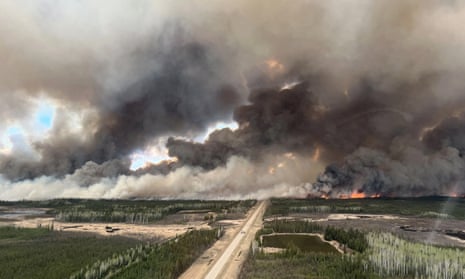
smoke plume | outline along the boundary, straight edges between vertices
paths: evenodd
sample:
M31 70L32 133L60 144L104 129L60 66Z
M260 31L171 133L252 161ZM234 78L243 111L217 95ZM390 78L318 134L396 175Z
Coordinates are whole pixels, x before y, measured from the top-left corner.
M465 21L465 4L458 1L413 0L377 1L364 0L294 1L201 1L114 1L111 6L88 0L74 3L41 0L24 4L0 3L0 56L4 58L0 68L0 123L4 128L0 132L8 134L8 127L23 126L24 136L3 135L12 147L0 142L1 199L72 197L118 198L163 196L168 197L236 198L249 197L328 195L334 197L357 191L372 195L402 196L444 194L465 194L465 131L464 58L465 36L461 29ZM162 138L167 138L166 147L170 160L149 164L137 170L130 170L132 153L149 147ZM55 110L53 125L39 136L30 122L39 101L51 102ZM195 138L220 121L235 121L238 129L224 128L211 132L203 142Z

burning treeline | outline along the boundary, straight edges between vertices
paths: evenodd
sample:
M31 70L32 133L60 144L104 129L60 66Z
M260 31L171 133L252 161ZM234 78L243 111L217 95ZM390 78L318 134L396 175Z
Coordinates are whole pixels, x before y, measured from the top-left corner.
M219 1L204 5L200 1L192 0L190 5L152 1L142 2L136 12L119 2L106 13L104 7L84 1L76 11L88 16L90 10L97 11L111 23L123 14L129 20L123 29L106 29L91 20L88 26L92 36L76 33L69 39L67 31L43 25L43 32L50 41L39 40L33 25L45 18L33 4L27 11L13 5L3 7L12 14L26 14L30 19L15 33L0 29L9 44L1 45L0 52L10 57L19 57L0 67L2 92L15 91L14 95L3 93L4 104L14 104L39 95L59 104L54 125L45 138L28 142L34 155L15 149L0 156L0 167L4 180L1 198L40 198L44 196L127 197L167 196L172 197L226 197L313 196L333 198L353 198L387 196L460 195L465 194L465 82L464 35L460 28L465 22L465 5L454 1L292 1L276 1L269 5L254 1ZM166 147L171 160L151 165L135 171L129 169L130 154L167 138ZM237 129L225 128L212 132L204 142L193 142L192 137L216 122L231 119L239 125ZM21 33L30 44L20 46L24 49L35 44L44 48L41 52L29 52L35 59L22 59L14 46L20 42L16 33ZM69 59L63 55L69 48L70 40L79 59ZM6 124L18 114L4 109ZM68 6L47 7L59 15ZM64 19L55 19L62 22L63 29L76 27ZM17 109L26 113L30 110L27 103ZM62 74L70 69L85 74ZM60 61L50 60L49 56L62 57ZM6 17L9 22L16 18Z

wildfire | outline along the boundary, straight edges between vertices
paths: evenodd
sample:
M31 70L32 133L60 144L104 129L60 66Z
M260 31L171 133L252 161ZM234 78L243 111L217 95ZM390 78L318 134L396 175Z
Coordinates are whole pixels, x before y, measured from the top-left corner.
M382 196L379 194L373 194L369 196L367 194L360 190L354 190L353 192L349 193L341 193L337 195L336 199L360 199L375 198L379 198ZM331 198L328 193L321 193L319 197L322 199L329 199Z
M362 199L366 198L366 197L365 193L361 192L352 192L350 195L350 199Z
M312 157L312 160L316 162L317 161L319 161L320 155L320 149L318 146L315 150L315 151Z
M362 199L366 198L366 195L362 192L353 192L349 194L341 194L339 195L339 199Z
M270 167L268 170L268 173L271 174L275 174L276 170L274 167Z
M265 61L265 63L267 66L269 70L274 71L280 71L284 70L284 65L279 62L278 60L274 59L269 59Z

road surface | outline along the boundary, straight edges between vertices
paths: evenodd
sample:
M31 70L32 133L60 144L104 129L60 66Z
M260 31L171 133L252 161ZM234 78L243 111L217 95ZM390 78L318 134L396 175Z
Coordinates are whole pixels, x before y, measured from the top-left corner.
M221 256L213 265L204 278L207 279L232 278L237 278L238 275L243 262L246 258L249 249L254 238L256 232L261 226L263 217L266 207L267 201L260 201L255 210L248 219Z

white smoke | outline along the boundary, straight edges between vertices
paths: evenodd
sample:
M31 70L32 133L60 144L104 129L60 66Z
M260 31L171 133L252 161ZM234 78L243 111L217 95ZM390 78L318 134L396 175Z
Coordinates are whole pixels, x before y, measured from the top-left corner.
M157 175L147 174L140 176L121 175L113 178L102 176L98 177L93 173L88 173L87 180L81 170L62 179L43 177L13 183L5 180L0 182L0 200L15 200L22 199L35 200L55 198L166 198L201 199L237 199L252 198L263 199L275 196L288 197L305 197L309 190L310 185L305 182L314 180L322 169L322 165L309 158L305 158L285 156L276 156L261 164L253 163L241 157L231 157L226 166L209 171L188 167L182 167L166 175ZM90 180L94 182L86 187L81 186L82 181Z

